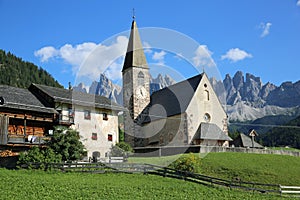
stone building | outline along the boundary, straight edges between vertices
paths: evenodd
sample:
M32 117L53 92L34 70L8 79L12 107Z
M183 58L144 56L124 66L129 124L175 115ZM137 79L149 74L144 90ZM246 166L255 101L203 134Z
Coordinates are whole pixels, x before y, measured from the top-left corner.
M149 86L149 69L143 49L137 26L135 20L132 21L131 31L127 51L122 71L123 75L123 101L124 107L129 111L124 113L125 121L125 140L134 147L182 145L198 145L221 146L228 146L228 142L232 139L228 136L227 129L227 116L206 74L202 73L188 79L155 92L150 97Z

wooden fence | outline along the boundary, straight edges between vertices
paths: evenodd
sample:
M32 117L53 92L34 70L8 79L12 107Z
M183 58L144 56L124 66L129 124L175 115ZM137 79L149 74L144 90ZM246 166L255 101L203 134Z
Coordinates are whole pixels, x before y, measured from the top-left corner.
M300 187L298 186L284 186L280 185L280 191L281 195L291 195L289 196L294 195L299 195L296 197L300 197L299 194L300 196Z

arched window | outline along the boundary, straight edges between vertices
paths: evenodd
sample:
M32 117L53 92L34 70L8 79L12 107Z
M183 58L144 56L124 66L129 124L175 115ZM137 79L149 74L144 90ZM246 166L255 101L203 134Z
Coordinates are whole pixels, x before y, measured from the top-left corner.
M138 85L144 85L144 74L140 71L138 74Z
M209 91L208 90L204 90L204 100L209 101Z

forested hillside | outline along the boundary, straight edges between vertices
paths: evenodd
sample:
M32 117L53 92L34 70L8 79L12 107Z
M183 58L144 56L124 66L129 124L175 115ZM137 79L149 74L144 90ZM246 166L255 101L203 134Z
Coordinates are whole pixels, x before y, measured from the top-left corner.
M32 83L42 84L45 85L57 87L62 87L47 71L41 68L40 68L32 63L23 61L22 59L17 57L11 53L10 52L6 53L6 52L0 49L0 84L4 85L8 85L22 88L26 88Z
M283 126L281 127L277 127L272 129L265 134L262 139L263 139L264 145L269 146L288 146L296 148L300 148L300 116L295 119L292 120Z

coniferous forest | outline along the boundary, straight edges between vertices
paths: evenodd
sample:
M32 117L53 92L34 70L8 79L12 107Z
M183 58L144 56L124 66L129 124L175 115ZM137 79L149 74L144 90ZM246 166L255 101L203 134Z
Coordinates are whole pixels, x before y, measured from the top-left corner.
M31 83L41 84L51 86L58 87L62 87L47 71L37 66L32 63L24 61L20 58L16 57L16 56L9 52L7 53L0 49L0 85L8 85L23 88L28 88Z

